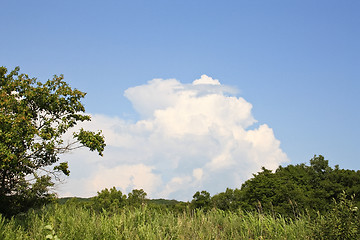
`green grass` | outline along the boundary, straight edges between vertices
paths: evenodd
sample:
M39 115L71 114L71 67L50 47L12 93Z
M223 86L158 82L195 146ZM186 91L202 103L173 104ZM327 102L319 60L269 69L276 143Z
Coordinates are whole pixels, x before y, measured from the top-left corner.
M61 239L310 239L311 233L310 221L304 217L293 221L279 216L275 218L269 215L256 213L248 213L239 211L234 213L217 210L212 210L205 213L201 211L196 211L179 214L175 214L170 211L152 209L147 207L122 209L115 213L96 213L90 210L71 204L64 205L51 205L36 211L30 211L26 214L7 220L0 218L0 239L44 239L50 233L44 226L51 225L55 235Z

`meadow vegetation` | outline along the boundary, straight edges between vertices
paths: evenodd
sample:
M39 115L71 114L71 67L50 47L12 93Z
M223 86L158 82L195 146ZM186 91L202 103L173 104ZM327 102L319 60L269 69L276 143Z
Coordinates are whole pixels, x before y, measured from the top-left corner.
M294 221L286 219L280 216L274 217L267 214L260 214L256 212L245 212L241 211L231 212L214 209L206 212L202 210L187 211L176 213L172 211L155 209L147 206L132 208L127 207L116 211L104 211L97 213L87 208L72 203L63 205L50 205L39 210L31 210L27 214L17 216L9 220L2 218L0 225L0 239L44 239L49 233L47 226L51 226L53 230L51 237L56 236L61 239L300 239L309 239L312 233L310 223L305 217Z
M146 203L140 206L127 206L117 209L103 209L99 211L91 208L91 201L70 200L63 204L51 204L35 210L31 210L24 214L20 214L10 219L0 218L0 239L115 239L359 239L360 235L358 231L360 223L359 215L352 199L346 198L346 194L342 194L338 203L334 201L329 212L312 217L308 215L303 215L292 218L283 217L279 214L275 215L258 211L245 211L241 210L231 211L225 211L214 208L205 211L201 209L193 209L189 206L181 212L175 209L169 210L166 206L152 203Z

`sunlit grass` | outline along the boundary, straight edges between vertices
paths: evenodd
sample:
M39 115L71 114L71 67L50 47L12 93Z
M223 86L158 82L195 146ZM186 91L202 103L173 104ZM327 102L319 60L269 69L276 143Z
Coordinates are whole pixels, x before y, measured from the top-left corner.
M309 239L311 235L310 222L305 218L294 220L286 219L280 216L276 217L255 212L251 213L241 212L226 212L215 209L207 212L200 211L191 211L178 214L165 210L157 210L145 207L137 208L122 209L115 213L96 213L88 209L73 205L52 205L37 211L31 211L24 215L9 220L1 219L0 226L0 239L44 239L48 232L44 226L51 225L55 234L61 239Z

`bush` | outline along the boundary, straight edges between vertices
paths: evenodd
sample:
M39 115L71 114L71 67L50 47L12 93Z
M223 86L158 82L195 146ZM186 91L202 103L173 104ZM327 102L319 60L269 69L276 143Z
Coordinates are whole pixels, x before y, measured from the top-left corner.
M317 219L314 225L314 239L340 239L342 240L347 239L360 239L360 234L359 230L360 224L360 219L358 209L354 202L354 196L351 197L351 199L348 199L344 191L341 195L340 193L339 201L333 200L333 206L331 210L326 214L322 216L319 214Z

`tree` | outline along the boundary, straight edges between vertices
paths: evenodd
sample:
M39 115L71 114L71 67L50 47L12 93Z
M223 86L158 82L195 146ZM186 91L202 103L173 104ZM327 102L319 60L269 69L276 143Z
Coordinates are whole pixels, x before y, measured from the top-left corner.
M48 190L53 185L52 181L53 177L58 177L59 172L69 176L68 163L64 162L59 163L59 155L84 146L92 151L96 151L102 156L105 145L104 138L100 131L96 133L82 129L73 134L72 142L65 142L62 136L79 122L90 121L90 116L85 114L85 109L80 100L87 94L71 87L63 80L63 75L55 76L44 83L39 82L36 78L30 78L25 74L19 74L19 66L7 74L7 68L0 66L0 197L0 214L11 215L43 202L52 197Z
M111 211L113 212L125 206L126 196L125 194L122 194L122 192L114 187L113 187L109 190L106 188L97 193L97 196L92 198L91 203L92 208L97 211Z
M143 189L137 190L139 189L133 189L131 193L128 194L128 202L130 206L134 206L137 207L141 206L145 203L147 194Z
M234 211L240 207L241 195L241 191L238 189L232 190L234 189L227 188L226 191L215 195L211 198L212 205L216 208L218 209L230 211Z
M348 200L346 193L342 192L339 196L339 201L333 200L332 208L322 216L317 217L314 226L313 224L314 239L337 239L341 240L346 239L360 239L360 215L353 196Z
M357 204L360 202L356 196L360 195L360 171L339 169L339 165L333 169L328 165L328 161L322 155L314 156L310 161L310 167L304 164L290 165L283 167L279 166L277 170L273 173L269 170L262 168L262 172L253 175L254 177L246 181L241 188L241 208L248 210L259 205L265 210L270 210L283 215L290 215L297 216L299 212L307 211L311 214L316 214L317 211L323 213L328 211L333 199L337 199L339 195L343 190L350 194L355 195L354 200Z
M211 197L209 192L205 191L200 191L202 192L197 191L193 196L193 200L191 202L192 207L195 209L202 209L205 211L209 210L211 207Z
M263 167L261 172L254 174L254 177L246 181L241 188L242 196L242 201L241 205L243 209L248 210L254 209L256 207L260 211L265 211L292 217L298 216L299 212L305 211L305 209L320 209L316 201L321 200L320 198L314 199L314 188L312 184L312 179L310 175L310 168L304 164L298 165L289 165L286 167L280 167L274 172Z
M324 160L326 159L321 155L317 156L316 155L310 160L310 164L313 170L318 174L324 174L328 173L332 171L332 169L328 164L328 160Z

